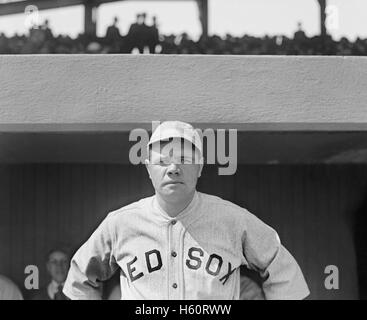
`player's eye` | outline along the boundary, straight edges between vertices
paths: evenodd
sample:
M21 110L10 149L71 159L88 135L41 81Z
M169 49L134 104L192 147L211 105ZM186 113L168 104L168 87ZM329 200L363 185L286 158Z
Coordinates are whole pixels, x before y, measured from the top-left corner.
M159 162L159 165L164 166L168 165L169 163L169 161L167 159L163 158L161 158Z

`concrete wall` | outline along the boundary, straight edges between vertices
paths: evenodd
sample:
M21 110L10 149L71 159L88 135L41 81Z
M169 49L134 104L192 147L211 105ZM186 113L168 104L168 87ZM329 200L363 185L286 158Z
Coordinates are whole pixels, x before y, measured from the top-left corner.
M228 56L100 55L19 55L15 56L0 56L0 130L10 130L12 124L43 124L99 124L148 122L159 119L179 119L194 122L225 123L252 123L303 122L312 127L321 122L327 124L344 123L337 128L357 128L356 123L362 123L358 128L365 128L364 124L367 120L367 92L365 88L367 81L367 57L288 57Z

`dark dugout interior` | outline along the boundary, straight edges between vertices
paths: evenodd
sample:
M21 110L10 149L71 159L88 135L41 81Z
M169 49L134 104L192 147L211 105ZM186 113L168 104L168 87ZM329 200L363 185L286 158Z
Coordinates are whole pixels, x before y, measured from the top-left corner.
M235 175L218 175L218 164L206 165L198 184L198 191L214 194L244 207L277 230L284 245L295 257L302 269L311 291L310 299L367 299L367 236L365 231L367 203L367 136L365 132L277 131L239 131L237 145L238 161ZM129 151L134 142L129 141L127 132L75 132L1 132L0 140L0 273L9 276L20 286L26 298L34 294L24 289L24 268L28 265L38 265L40 272L40 286L49 282L44 265L44 254L60 242L70 244L72 251L80 246L106 215L110 211L146 196L153 195L153 190L143 165L133 165L129 163ZM339 271L339 289L328 290L325 286L325 268L330 265L337 266Z

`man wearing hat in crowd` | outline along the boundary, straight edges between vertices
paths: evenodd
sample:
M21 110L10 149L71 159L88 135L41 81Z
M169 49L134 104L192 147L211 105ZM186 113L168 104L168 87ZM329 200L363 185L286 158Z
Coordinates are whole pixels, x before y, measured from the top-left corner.
M116 271L120 270L121 299L240 299L240 267L243 266L258 273L261 279L264 299L302 299L309 295L309 291L301 270L294 258L282 245L276 231L245 209L218 197L196 191L196 185L204 165L202 140L197 131L189 124L178 121L167 121L159 125L153 133L148 144L148 157L145 162L148 173L155 191L155 195L140 200L110 213L72 258L71 265L64 288L65 295L72 299L101 299L101 282L110 278Z

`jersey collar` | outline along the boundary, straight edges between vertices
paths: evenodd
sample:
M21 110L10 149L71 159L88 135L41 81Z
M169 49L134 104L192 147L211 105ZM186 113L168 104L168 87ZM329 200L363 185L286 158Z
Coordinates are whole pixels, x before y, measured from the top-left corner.
M175 220L185 222L185 223L190 222L197 219L198 218L199 210L197 210L200 200L199 192L195 191L194 196L192 200L188 206L175 217L172 217L167 214L159 205L155 195L152 198L152 206L154 214L156 215L158 219L166 223L170 223Z

